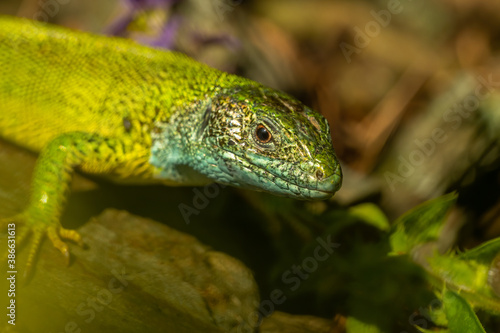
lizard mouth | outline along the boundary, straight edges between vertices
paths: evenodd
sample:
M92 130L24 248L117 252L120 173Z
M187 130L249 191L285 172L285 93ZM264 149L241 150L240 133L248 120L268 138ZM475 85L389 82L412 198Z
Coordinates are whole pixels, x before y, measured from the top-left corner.
M342 181L342 172L339 164L337 164L334 172L330 175L320 180L317 180L308 184L300 184L286 179L282 176L276 173L271 169L263 167L242 156L239 156L239 163L244 162L243 169L250 169L259 170L259 172L252 172L248 180L240 187L271 193L276 195L299 199L314 200L322 200L330 198L340 189ZM233 155L235 153L225 150Z
M288 190L289 194L284 193L285 196L303 199L323 200L331 197L340 189L342 181L342 173L339 165L337 165L334 173L327 177L308 186L307 185L299 184L286 180L279 176L268 170L263 170L267 173L275 177L274 182L277 186L283 189Z

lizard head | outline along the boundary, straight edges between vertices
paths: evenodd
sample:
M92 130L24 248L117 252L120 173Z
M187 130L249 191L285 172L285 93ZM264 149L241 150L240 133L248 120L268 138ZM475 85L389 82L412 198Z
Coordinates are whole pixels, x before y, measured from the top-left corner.
M224 183L246 188L261 190L284 196L306 199L324 199L333 195L340 187L342 178L341 169L332 145L329 126L325 118L289 96L270 89L259 86L239 89L219 94L205 110L204 120L198 129L204 142L210 162L217 166L215 178Z
M243 188L251 189L299 199L325 199L330 197L340 188L342 180L342 172L332 145L329 126L325 118L291 97L271 89L260 86L251 86L223 90L215 96L198 104L190 119L171 119L171 124L176 124L175 131L183 133L184 140L178 145L182 151L182 156L189 156L177 162L217 182ZM170 143L176 139L169 138Z

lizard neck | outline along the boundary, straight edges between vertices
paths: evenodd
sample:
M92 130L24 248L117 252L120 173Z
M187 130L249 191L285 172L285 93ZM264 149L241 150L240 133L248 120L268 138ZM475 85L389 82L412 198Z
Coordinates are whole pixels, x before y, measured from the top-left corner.
M187 105L173 107L173 111L169 119L156 121L152 133L152 140L151 153L149 163L155 167L154 177L164 182L181 185L198 186L207 184L214 181L206 175L198 171L196 167L203 158L205 162L210 160L212 156L206 154L206 150L200 135L207 125L211 104L211 98L207 98Z
M223 110L215 110L214 100L223 95L230 95L248 86L260 86L256 83L236 76L223 73L218 79L202 97L183 104L177 103L172 106L168 117L157 119L151 132L151 153L149 163L155 167L154 177L160 181L182 185L197 186L209 184L215 181L236 186L241 185L231 177L231 163L237 163L236 159L231 161L221 157L225 154L218 141L221 137L216 130L226 119L224 111L230 112L227 107Z

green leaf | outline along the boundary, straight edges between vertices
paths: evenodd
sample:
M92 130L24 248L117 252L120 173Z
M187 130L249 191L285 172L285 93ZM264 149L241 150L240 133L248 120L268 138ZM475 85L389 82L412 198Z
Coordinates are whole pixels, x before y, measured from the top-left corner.
M391 234L390 239L392 254L402 254L409 253L415 246L432 241L437 239L442 228L443 222L447 212L456 200L457 194L453 193L426 202L408 211L395 221L395 231Z
M390 229L390 224L386 216L383 212L377 205L370 203L363 203L365 204L360 204L350 208L349 211L351 214L361 219L368 224L373 226L380 230L386 231Z
M455 290L463 290L468 292L484 294L490 290L487 285L488 273L489 267L472 260L461 260L456 256L449 255L445 256L440 255L437 253L433 256L427 259L430 266L430 271L433 275L437 276Z
M376 325L368 324L365 323L361 321L354 317L349 317L347 318L346 327L346 332L349 333L382 333L382 332Z
M492 262L496 255L500 253L500 238L496 238L488 241L480 245L475 248L465 252L461 253L458 257L465 260L474 260L488 265Z
M441 255L436 252L425 261L429 264L425 267L433 277L437 278L437 286L442 286L444 282L449 290L460 291L462 296L475 307L483 308L495 313L500 313L500 299L496 295L499 291L500 272L498 260L496 256L500 251L500 239L495 239L481 245L476 248L457 255Z
M443 296L443 300L444 310L448 319L448 327L450 333L486 333L473 310L467 301L453 291L447 290Z

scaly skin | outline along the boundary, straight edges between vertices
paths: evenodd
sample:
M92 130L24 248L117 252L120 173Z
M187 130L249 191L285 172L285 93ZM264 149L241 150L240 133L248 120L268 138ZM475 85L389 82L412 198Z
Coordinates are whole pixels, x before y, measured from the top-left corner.
M0 136L14 143L40 153L34 172L29 207L17 216L3 220L4 225L15 221L26 224L25 231L18 236L18 242L32 231L34 239L28 263L30 268L41 239L46 234L65 256L69 256L68 248L61 238L82 242L76 231L63 229L59 222L72 173L77 168L86 173L104 175L114 180L144 183L160 182L169 185L204 185L213 181L243 188L248 188L300 199L327 199L340 187L342 176L331 142L328 124L323 117L287 95L246 79L215 70L180 54L145 47L128 40L81 33L18 18L0 17Z

